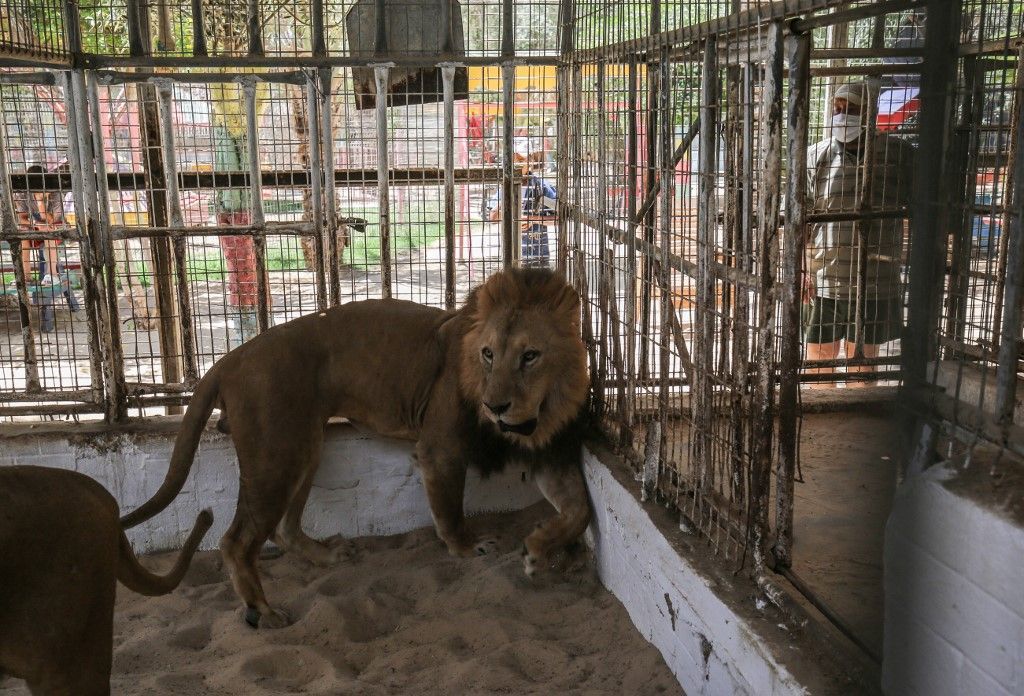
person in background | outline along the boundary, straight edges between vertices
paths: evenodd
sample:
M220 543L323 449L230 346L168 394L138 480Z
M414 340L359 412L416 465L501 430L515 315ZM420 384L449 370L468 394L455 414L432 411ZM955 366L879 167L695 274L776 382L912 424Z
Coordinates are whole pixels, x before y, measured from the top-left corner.
M863 330L864 358L878 357L880 345L898 338L902 328L901 283L901 259L903 250L904 218L896 215L881 215L858 221L852 219L820 222L809 227L805 248L804 301L804 334L807 360L837 359L843 349L847 358L854 358L856 345L855 325L861 244L859 224L866 225L866 267L864 275L865 312ZM871 162L865 163L869 109L875 109L876 92L867 80L842 84L834 94L831 107L830 137L811 146L808 152L808 202L811 213L858 213L865 186L869 186L868 210L872 213L895 210L910 203L913 147L904 140L877 132L873 133ZM874 365L848 366L848 372L874 372ZM830 368L811 368L811 372L834 371ZM864 383L851 382L849 386L860 386Z
M528 152L516 151L514 155L515 162L521 166L524 178L522 191L521 228L521 261L523 267L546 267L550 265L550 247L547 226L552 222L556 212L556 191L542 176L544 161L543 151ZM492 221L501 220L500 189L488 214L488 219Z
M52 226L52 222L48 214L48 197L41 176L46 172L43 166L36 164L27 167L26 173L29 177L29 186L27 190L13 192L12 197L17 221L20 227L35 230L44 230ZM45 271L37 284L44 286L60 285L58 273L58 250L59 240L55 239L27 241L22 248L22 260L26 281L31 283L32 273L32 265L38 249L42 246L45 265ZM33 180L36 176L40 177L37 182Z

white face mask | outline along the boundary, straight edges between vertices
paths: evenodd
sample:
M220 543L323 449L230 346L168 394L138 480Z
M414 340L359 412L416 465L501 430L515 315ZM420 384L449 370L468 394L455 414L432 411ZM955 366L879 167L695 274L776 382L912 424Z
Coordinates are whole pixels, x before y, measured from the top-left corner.
M861 135L861 119L859 115L852 115L844 113L833 114L831 121L832 129L831 133L833 137L840 142L847 143L854 141Z

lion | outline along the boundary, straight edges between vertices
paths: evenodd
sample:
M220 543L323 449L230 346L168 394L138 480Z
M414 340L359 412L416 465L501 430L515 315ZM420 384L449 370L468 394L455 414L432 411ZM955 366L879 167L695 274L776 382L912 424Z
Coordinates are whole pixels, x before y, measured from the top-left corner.
M209 510L201 512L172 570L165 576L157 576L140 565L119 523L118 505L111 494L93 479L73 471L33 466L0 466L0 673L24 679L31 693L52 696L93 696L110 694L113 612L117 580L135 592L150 596L167 594L177 588L213 518Z
M321 453L326 423L333 417L345 418L358 428L416 442L415 455L437 534L454 556L484 555L496 547L494 540L478 538L464 521L463 498L467 468L473 466L486 476L512 461L526 462L537 485L559 514L541 524L524 542L524 569L531 577L548 555L574 542L589 525L590 508L580 463L584 406L589 390L586 352L580 336L580 302L575 292L560 276L544 269L511 269L497 273L472 291L459 311L448 311L394 299L353 302L277 325L223 356L198 383L175 443L167 475L154 497L121 520L126 527L141 523L169 505L185 483L203 429L215 407L220 409L219 429L230 434L239 460L240 478L237 511L219 546L250 626L281 627L290 621L284 612L268 605L255 564L266 539L319 565L333 564L345 554L342 546L331 548L305 535L300 523Z

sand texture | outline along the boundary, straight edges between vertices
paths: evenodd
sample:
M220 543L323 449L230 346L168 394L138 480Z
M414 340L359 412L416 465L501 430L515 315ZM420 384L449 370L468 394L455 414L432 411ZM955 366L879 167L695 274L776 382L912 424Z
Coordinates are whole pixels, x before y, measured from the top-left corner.
M238 602L216 551L198 554L183 584L171 595L147 599L119 586L115 618L112 693L129 695L270 694L678 694L681 690L656 650L639 636L622 606L600 585L588 563L574 562L575 568L549 571L533 582L524 576L518 550L523 536L551 510L543 502L523 512L475 518L477 527L499 537L498 555L461 560L449 556L430 528L396 536L352 540L352 559L329 568L316 567L291 554L261 561L264 585L271 603L285 608L295 623L280 630L253 630L242 622ZM11 679L0 683L0 696L27 695L22 682ZM171 553L142 559L151 569L169 568Z

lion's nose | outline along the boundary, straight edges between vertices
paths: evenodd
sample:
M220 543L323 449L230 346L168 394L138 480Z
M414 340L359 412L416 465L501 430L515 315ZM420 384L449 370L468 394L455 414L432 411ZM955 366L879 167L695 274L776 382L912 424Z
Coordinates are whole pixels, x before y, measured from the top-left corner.
M486 407L496 416L500 416L510 408L512 402L506 402L508 403L494 405L496 404L485 403Z

